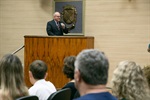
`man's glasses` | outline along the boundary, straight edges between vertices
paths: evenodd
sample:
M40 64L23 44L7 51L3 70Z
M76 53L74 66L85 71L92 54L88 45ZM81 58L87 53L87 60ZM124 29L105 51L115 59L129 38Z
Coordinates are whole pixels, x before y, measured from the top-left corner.
M55 17L59 17L61 16L57 16Z

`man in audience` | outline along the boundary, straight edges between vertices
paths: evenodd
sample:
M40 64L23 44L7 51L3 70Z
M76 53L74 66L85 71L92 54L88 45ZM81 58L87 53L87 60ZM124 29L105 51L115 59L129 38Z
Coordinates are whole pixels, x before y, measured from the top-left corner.
M74 76L75 80L75 85L79 92L81 97L73 100L117 100L116 98L109 93L106 87L108 76L109 63L108 60L105 55L101 52L97 50L91 49L87 49L89 50L84 50L80 53L77 55L75 63L75 72Z
M50 95L54 92L56 92L56 89L54 85L50 82L45 80L47 75L47 67L46 63L42 62L44 61L38 60L36 60L30 64L30 69L29 73L30 81L33 85L29 90L29 94L31 95L35 95L38 96L39 100L47 100Z

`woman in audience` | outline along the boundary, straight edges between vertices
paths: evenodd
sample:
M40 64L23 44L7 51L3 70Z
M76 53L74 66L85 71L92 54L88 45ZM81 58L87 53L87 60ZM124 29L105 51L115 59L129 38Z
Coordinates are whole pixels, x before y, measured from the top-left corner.
M113 95L115 95L118 99L119 100L150 100L148 96L149 94L148 85L146 79L142 70L140 66L141 65L139 65L132 61L123 61L119 63L115 71L114 70L114 74L112 80L113 85L112 87L112 91Z
M74 64L76 57L74 56L69 56L64 59L64 63L63 72L67 77L68 78L70 79L70 82L65 85L62 89L66 88L70 88L71 90L71 100L74 98L75 95L75 93L77 98L79 94L78 94L77 90L74 85L75 80L74 79Z
M149 88L150 90L150 65L148 65L144 67L143 70L145 75L148 82Z
M25 85L24 79L23 70L22 64L19 58L15 55L11 54L8 54L4 56L3 57L0 61L0 100L15 100L15 99L23 96L27 96L28 94L28 90L26 86Z

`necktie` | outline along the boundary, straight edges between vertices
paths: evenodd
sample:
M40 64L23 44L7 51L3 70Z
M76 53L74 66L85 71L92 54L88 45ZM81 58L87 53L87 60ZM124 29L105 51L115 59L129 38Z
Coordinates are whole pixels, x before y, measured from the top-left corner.
M60 30L59 23L58 21L57 24L58 30Z

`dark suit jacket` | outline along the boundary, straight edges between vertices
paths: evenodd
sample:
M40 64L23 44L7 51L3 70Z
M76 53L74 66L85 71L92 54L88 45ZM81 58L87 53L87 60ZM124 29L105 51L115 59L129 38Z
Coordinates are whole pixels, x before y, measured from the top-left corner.
M64 32L65 33L67 34L68 32L68 30L65 26L65 29L63 29L59 21L59 30L58 27L53 19L51 22L50 20L47 24L47 26L46 30L48 35L51 36L53 35L58 36L62 36Z

